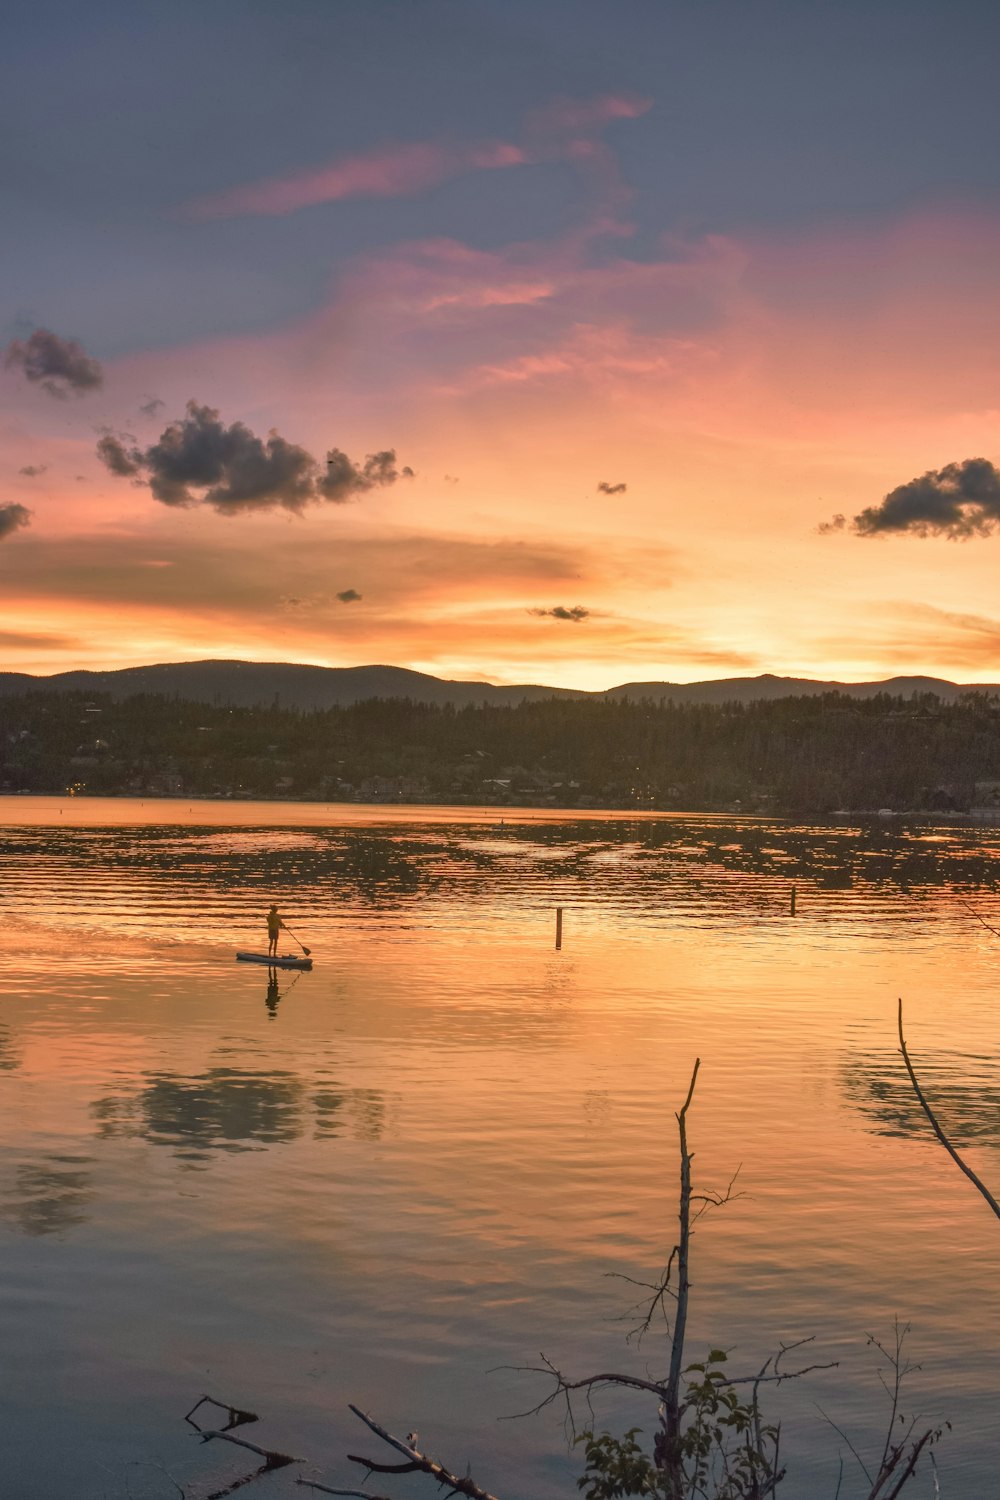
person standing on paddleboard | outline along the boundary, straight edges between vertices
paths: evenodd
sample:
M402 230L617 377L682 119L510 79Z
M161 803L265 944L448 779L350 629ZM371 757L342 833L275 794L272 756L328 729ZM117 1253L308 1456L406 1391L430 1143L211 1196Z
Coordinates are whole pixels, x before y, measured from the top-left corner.
M276 905L272 904L267 914L268 944L268 956L277 956L277 947L280 930L285 926L279 915Z

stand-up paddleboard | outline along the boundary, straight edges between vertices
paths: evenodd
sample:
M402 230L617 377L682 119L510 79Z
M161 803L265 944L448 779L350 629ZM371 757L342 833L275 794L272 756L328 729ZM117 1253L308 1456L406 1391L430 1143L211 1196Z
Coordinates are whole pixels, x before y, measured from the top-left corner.
M289 955L276 956L258 953L242 951L237 951L235 960L266 965L270 967L310 970L313 966L312 958Z

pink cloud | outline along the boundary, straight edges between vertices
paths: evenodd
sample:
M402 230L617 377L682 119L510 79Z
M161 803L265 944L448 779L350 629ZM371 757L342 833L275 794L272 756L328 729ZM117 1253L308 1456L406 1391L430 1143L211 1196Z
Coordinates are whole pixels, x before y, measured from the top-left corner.
M533 133L547 135L588 132L617 120L634 119L648 112L652 105L651 99L627 95L605 95L594 99L582 100L560 98L530 115L529 125Z
M504 141L485 141L463 144L436 141L389 144L336 160L326 165L285 176L266 179L194 200L183 209L189 217L206 220L254 215L277 216L320 204L358 197L391 197L413 195L466 172L504 169L565 156L587 166L602 157L601 149L592 141L580 138L615 120L636 118L649 108L651 101L627 96L609 95L590 100L558 99L528 117L526 136L531 144L524 146Z
M310 206L357 197L390 197L414 194L467 171L503 169L525 163L528 159L518 146L503 142L485 142L462 147L438 142L389 145L334 162L327 166L281 178L268 179L194 201L186 207L189 215L202 220L250 215L282 216Z

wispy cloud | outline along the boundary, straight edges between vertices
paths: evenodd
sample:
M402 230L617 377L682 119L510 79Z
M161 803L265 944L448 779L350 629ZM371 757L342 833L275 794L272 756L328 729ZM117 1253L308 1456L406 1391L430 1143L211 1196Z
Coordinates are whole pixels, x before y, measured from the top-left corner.
M240 216L279 216L324 203L364 197L391 197L415 195L465 172L508 168L524 164L529 159L523 150L512 143L496 141L460 145L441 142L421 142L386 145L312 169L282 177L271 178L196 200L186 206L186 216L202 220L222 219Z
M528 115L522 142L490 140L465 143L443 140L389 143L318 166L209 194L187 203L182 211L186 217L203 220L248 216L281 216L320 204L357 198L412 196L458 176L472 172L506 169L561 157L586 160L592 134L613 121L636 118L650 108L650 101L629 96L608 95L588 100L559 99Z
M557 98L528 116L528 131L536 136L546 137L558 134L585 134L615 121L634 119L648 112L652 104L650 99L637 95L611 93L587 99Z
M1000 680L1000 620L988 616L945 609L926 603L872 601L864 612L869 624L860 630L849 629L819 641L820 648L834 658L872 665L873 675L890 671L961 678L964 672L972 672L982 681L985 673L995 681Z

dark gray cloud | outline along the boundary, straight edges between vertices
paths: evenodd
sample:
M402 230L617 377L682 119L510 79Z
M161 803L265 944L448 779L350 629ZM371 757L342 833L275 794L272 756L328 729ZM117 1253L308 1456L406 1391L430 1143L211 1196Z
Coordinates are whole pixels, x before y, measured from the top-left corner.
M144 402L140 404L139 409L140 413L151 418L155 418L166 403L160 398L150 397Z
M596 487L597 492L611 496L625 493L628 485L624 482L611 483L606 481L599 481Z
M546 617L578 624L590 616L591 610L578 605L573 607L556 606L551 608L535 608L529 609L528 613L538 617Z
M868 507L853 518L851 528L857 535L870 536L888 533L907 533L923 536L937 535L957 539L989 535L1000 523L1000 471L986 458L972 458L930 471L890 491L877 506Z
M141 479L159 502L171 506L209 505L223 515L280 507L296 513L315 502L343 503L355 496L414 476L410 467L398 468L394 449L368 455L360 466L337 448L329 451L325 474L311 453L272 430L264 440L239 421L226 426L215 409L188 401L185 416L166 427L157 442L143 449L126 435L104 434L97 444L97 455L112 475Z
M322 497L337 503L345 501L353 495L376 488L394 484L399 478L415 478L414 471L408 465L398 469L395 450L384 450L367 456L363 465L357 466L339 449L334 448L327 454L327 471L318 487Z
M39 383L47 393L59 399L65 399L71 392L79 396L99 388L103 382L103 373L99 362L89 356L76 340L61 338L47 329L37 328L26 341L14 340L6 347L4 363L7 368L20 368L29 382Z
M49 466L43 464L41 465L28 465L24 466L18 471L20 475L33 478L38 477L45 473Z
M120 438L110 433L105 433L97 443L97 455L111 473L119 477L137 476L141 470L135 448L131 451L136 457L130 455Z
M24 506L16 503L0 506L0 539L4 539L20 529L30 525L31 511Z
M816 529L819 534L824 535L832 534L844 530L847 525L847 521L846 516L842 513L836 513L829 521L819 523Z
M347 604L362 600L362 596L356 589L350 588L336 594L336 598L342 603Z

